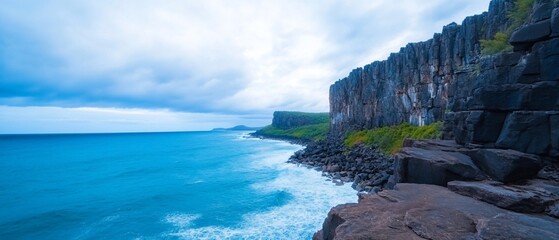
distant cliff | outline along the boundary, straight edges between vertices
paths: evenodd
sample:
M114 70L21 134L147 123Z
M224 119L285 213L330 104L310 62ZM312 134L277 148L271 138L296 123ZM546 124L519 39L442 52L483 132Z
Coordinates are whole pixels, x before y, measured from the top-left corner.
M287 140L293 143L303 144L305 145L309 143L321 141L325 139L329 130L329 113L312 113L302 112L280 111L276 111L273 115L272 124L261 129L251 134L252 136L259 137L276 139Z
M272 126L276 128L283 129L288 129L302 126L315 124L324 123L328 122L328 113L311 113L303 112L281 111L277 111L273 113Z
M347 130L364 129L407 122L414 125L422 125L445 119L445 139L455 139L460 143L473 143L514 149L525 152L543 155L559 156L559 37L559 10L556 1L538 1L529 10L529 17L511 34L510 43L515 47L513 51L487 56L482 55L480 40L491 39L499 32L506 32L514 22L510 15L517 1L513 0L492 0L488 12L467 18L460 25L453 23L444 27L442 33L435 34L433 38L424 42L411 43L384 61L378 61L352 71L349 76L338 81L330 87L330 111L331 133L335 136L342 136Z

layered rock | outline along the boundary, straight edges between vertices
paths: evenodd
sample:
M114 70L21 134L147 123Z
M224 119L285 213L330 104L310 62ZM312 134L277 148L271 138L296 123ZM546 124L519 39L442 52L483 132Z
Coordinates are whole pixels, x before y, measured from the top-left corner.
M559 239L559 83L559 3L555 1L536 1L526 22L512 33L510 41L515 51L488 56L480 55L479 39L491 39L498 32L508 28L507 14L517 0L493 0L487 13L467 18L461 25L453 24L446 26L442 33L425 42L410 44L384 61L376 62L351 72L349 76L335 83L330 89L330 103L331 137L343 137L347 130L364 129L407 122L418 126L444 119L443 140L405 140L403 149L394 157L394 177L389 177L385 187L395 188L361 196L359 203L340 205L330 211L321 231L313 239Z
M551 217L520 214L503 209L496 206L454 193L440 186L419 184L398 184L395 190L388 190L372 195L362 195L357 204L346 204L335 207L330 211L321 231L317 232L313 239L448 239L559 239L559 220Z
M457 78L464 78L472 73L474 65L478 62L480 49L479 39L491 39L497 32L506 30L508 24L507 13L513 6L512 0L493 0L490 5L489 11L482 14L466 18L461 25L453 23L443 28L442 33L435 34L432 39L422 42L409 44L398 52L391 54L387 60L374 62L361 68L353 70L347 77L336 82L330 89L330 114L332 130L339 134L349 129L371 128L408 122L415 125L421 125L442 120L450 99L456 90L453 85Z
M428 41L409 44L383 61L378 61L352 71L349 76L336 82L330 89L330 110L331 130L334 136L342 136L346 131L356 129L367 129L406 122L416 125L421 125L444 120L444 139L454 139L461 144L481 144L489 147L508 148L527 153L559 157L559 77L559 4L542 1L535 4L531 15L525 24L512 33L510 41L516 51L483 57L480 53L480 39L491 39L498 31L505 31L510 24L506 14L514 7L514 0L493 0L488 12L464 19L462 25L450 24Z
M490 181L476 182L471 182L453 181L448 183L448 188L454 192L480 200L502 208L518 212L533 213L538 213L547 212L550 216L558 217L554 210L553 205L559 201L559 183L553 181L539 180L531 180L524 184L518 184L506 185L502 183Z
M532 178L536 176L544 166L542 159L536 155L523 153L515 150L495 149L480 148L476 145L462 146L458 145L450 140L407 140L404 147L395 157L395 164L394 169L396 182L432 184L435 185L446 186L448 182L458 180L479 180L490 179L501 182L506 183Z
M405 182L429 184L445 186L448 182L456 180L466 180L483 179L481 171L474 163L470 157L464 154L456 152L449 152L433 149L430 150L421 148L408 147L401 150L396 156L395 169L395 182Z

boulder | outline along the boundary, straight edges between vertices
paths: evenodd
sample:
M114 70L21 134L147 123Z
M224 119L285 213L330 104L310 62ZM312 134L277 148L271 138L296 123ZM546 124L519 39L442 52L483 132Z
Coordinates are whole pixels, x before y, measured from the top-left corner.
M545 20L543 21L523 26L513 32L508 42L516 48L514 49L519 49L526 50L530 48L533 44L533 43L547 39L551 33L551 20Z
M501 85L491 85L476 89L473 93L473 97L469 106L469 110L485 110L506 111L522 109L527 103L528 97L527 97L531 90L531 85L527 84L505 84Z
M542 60L541 69L541 77L543 81L558 81L559 79L559 55L552 55L547 57Z
M479 111L471 111L469 112L463 112L459 114L455 114L454 125L455 125L454 132L456 141L461 144L474 143L494 143L498 138L502 127L507 115L505 112Z
M538 6L536 8L533 12L531 17L531 21L534 22L539 22L551 18L553 8L553 4L549 3L545 3Z
M435 185L446 186L447 182L455 180L462 180L481 179L482 176L480 171L469 156L455 152L446 152L438 150L429 150L418 148L403 148L396 156L395 167L395 180L399 182L433 184Z
M448 183L448 189L459 194L477 199L502 208L518 212L531 213L542 213L557 200L559 200L559 194L544 188L530 185L524 186L520 186L512 185L508 186L498 182L485 181L481 182L473 182L453 181ZM553 188L553 183L549 182L539 184L550 184Z
M552 10L551 25L552 32L551 37L555 37L559 36L559 8L556 8Z
M509 149L480 149L471 155L477 166L478 166L493 179L502 182L510 182L528 178L535 176L542 169L543 165L541 160L538 156Z
M559 218L559 201L556 201L553 205L549 206L546 212L547 212L547 214L553 217L558 218Z
M540 82L533 84L529 93L527 103L524 108L526 110L551 111L559 111L559 81L554 81L552 82L548 81ZM558 66L557 69L559 69L559 55L556 55L558 61L556 66Z
M509 239L523 239L527 237L534 239L559 239L559 220L543 215L528 215L515 213L465 196L460 195L440 186L419 184L400 184L396 185L396 190L385 190L375 194L360 195L359 203L339 205L331 209L320 233L315 234L314 239L323 239L327 240L338 239L477 239L503 239L499 236L505 236Z
M500 148L508 148L531 154L547 154L550 143L550 137L549 118L545 112L537 111L517 111L508 115L505 121L503 128L495 145Z
M550 118L550 137L551 137L550 141L551 145L551 149L549 155L553 157L559 157L559 114L555 115L551 115Z
M453 140L426 139L405 139L403 143L403 147L409 147L420 148L428 150L437 150L449 152L466 152L471 150L466 148L462 145L458 144Z

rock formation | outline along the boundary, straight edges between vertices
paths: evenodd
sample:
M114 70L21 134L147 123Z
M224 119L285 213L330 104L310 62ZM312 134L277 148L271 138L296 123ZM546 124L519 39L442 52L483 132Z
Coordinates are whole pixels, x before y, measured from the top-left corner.
M376 62L352 71L349 76L335 83L330 89L330 103L331 139L339 139L349 130L366 129L405 122L421 125L444 120L443 140L406 140L402 149L394 158L393 174L383 186L395 189L361 195L359 203L340 205L330 211L321 231L316 233L313 239L559 239L559 1L536 1L528 18L523 25L513 31L509 39L514 51L487 56L480 55L480 39L490 39L498 32L506 30L511 23L507 15L517 1L513 0L492 0L488 12L464 19L462 25L450 24L428 41L410 44L384 61Z
M541 216L521 214L497 207L493 205L454 193L447 189L439 186L422 184L401 184L397 185L395 190L386 190L375 194L361 195L358 203L347 204L336 206L330 211L321 231L317 232L313 238L317 240L348 239L445 239L451 240L458 239L504 239L559 239L559 220L546 216Z
M333 84L330 89L330 115L332 135L342 136L346 131L356 129L367 129L406 122L419 125L445 120L445 139L455 139L461 144L472 143L511 149L539 155L559 157L559 27L559 9L548 1L537 2L527 23L512 33L510 42L514 47L514 52L485 56L480 55L480 39L491 39L498 31L505 31L510 23L506 15L514 6L514 0L492 0L488 12L467 18L459 25L453 23L443 28L442 32L428 41L409 44L383 61L378 61L352 71L349 76Z

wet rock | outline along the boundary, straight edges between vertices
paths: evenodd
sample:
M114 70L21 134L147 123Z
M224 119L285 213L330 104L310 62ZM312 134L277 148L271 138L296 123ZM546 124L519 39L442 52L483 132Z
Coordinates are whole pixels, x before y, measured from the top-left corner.
M556 201L553 205L549 206L546 212L549 215L556 218L559 218L559 201Z
M377 185L381 190L387 186L388 179L393 172L393 159L382 154L371 146L361 145L351 148L347 148L338 141L334 139L329 139L325 141L314 143L309 143L304 150L298 151L291 156L288 162L299 164L306 166L311 166L320 171L324 171L323 174L335 180L334 183L339 184L345 182L353 182L352 187L358 191L370 191Z

